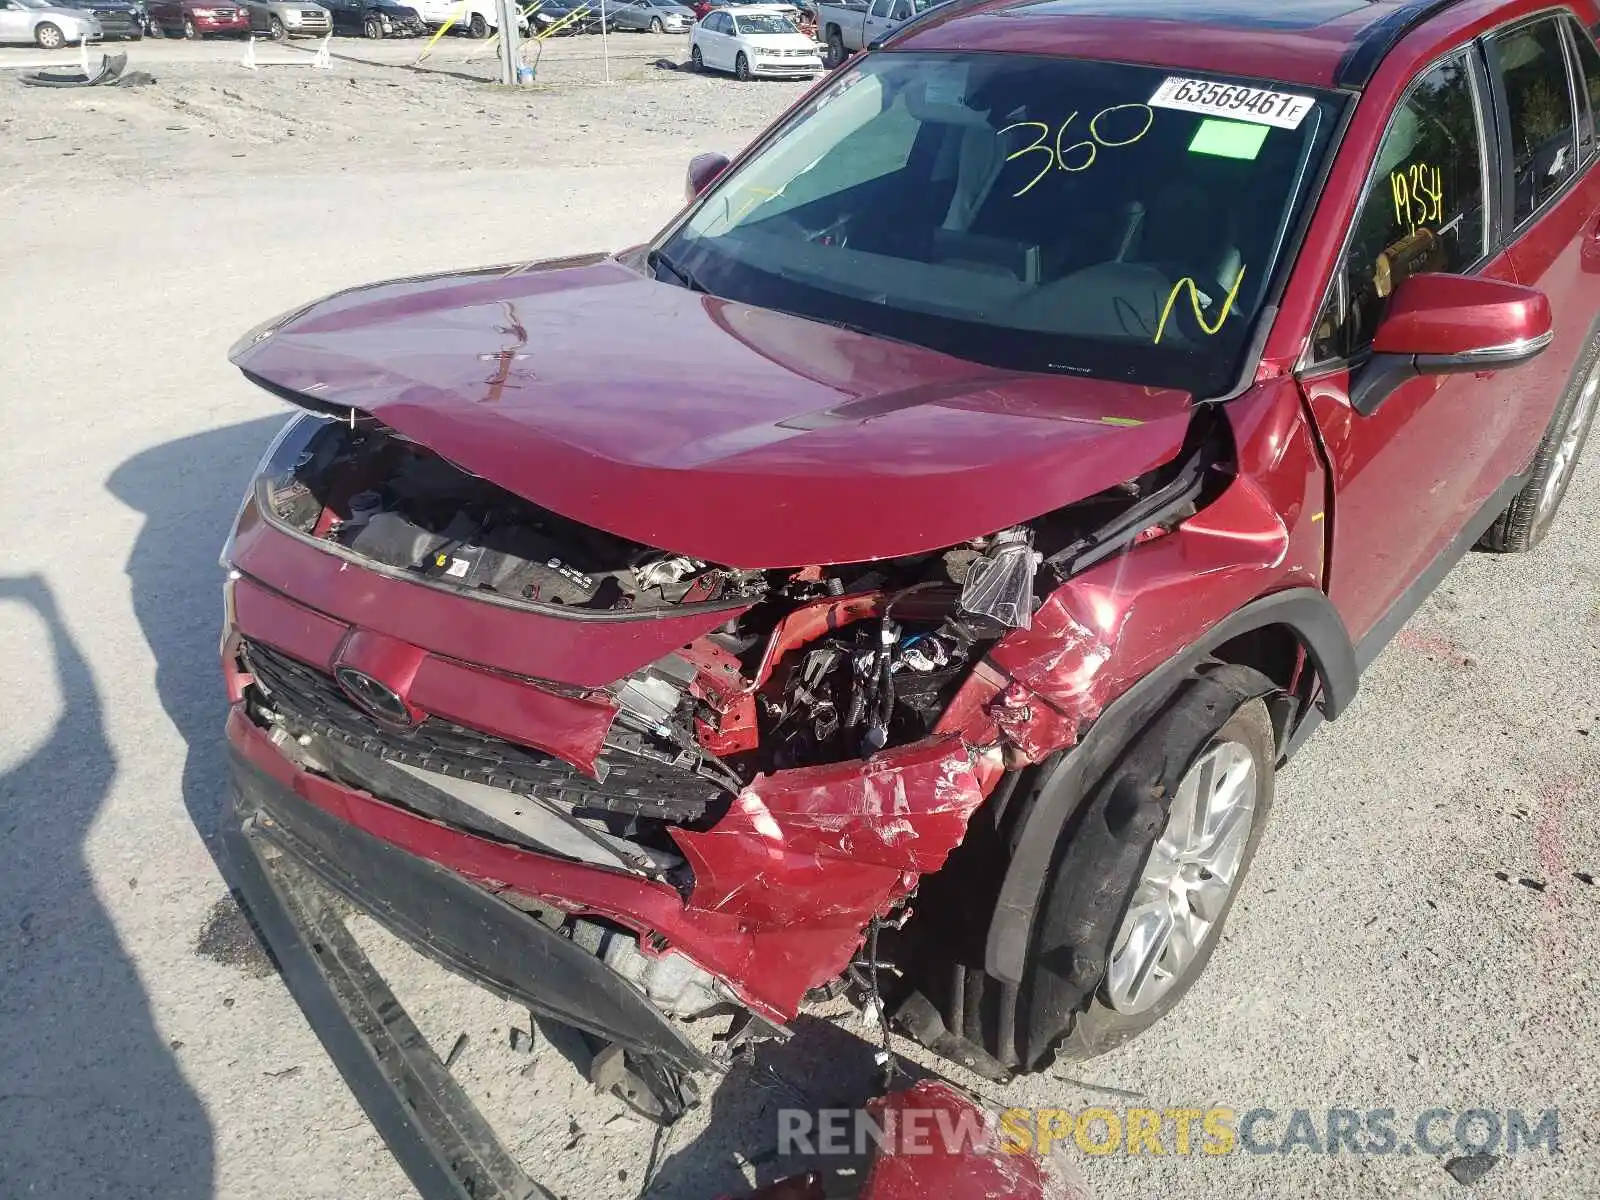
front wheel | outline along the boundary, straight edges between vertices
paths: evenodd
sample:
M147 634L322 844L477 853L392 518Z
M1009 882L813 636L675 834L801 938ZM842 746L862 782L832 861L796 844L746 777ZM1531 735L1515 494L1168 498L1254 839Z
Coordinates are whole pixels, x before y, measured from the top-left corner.
M51 50L59 48L65 43L65 38L61 29L52 23L42 22L35 28L35 39L38 46L43 49Z
M966 839L939 873L923 880L903 951L895 952L910 990L894 1019L926 1046L995 1080L1109 1052L1150 1027L1176 1007L1203 971L1220 940L1224 923L1259 844L1273 801L1278 738L1264 697L1275 692L1270 679L1247 668L1220 665L1187 683L1116 755L1101 779L1084 779L1069 754L1026 769L995 790L1000 807L975 814ZM1063 822L1038 890L1017 988L986 973L986 948L998 886L1020 836L1040 837L1025 825L1029 813L1054 811Z
M740 52L737 56L735 66L736 77L741 81L751 81L752 75L748 59L744 53Z
M288 35L285 27L277 16L271 16L269 24L269 33L272 39L278 41L286 41Z
M186 15L183 19L182 26L183 37L188 40L199 40L201 35L192 18Z
M383 31L380 21L374 17L370 17L365 20L363 27L363 33L366 38L375 40L383 37Z
M654 34L662 34L664 31L664 25L660 18L651 18L650 27L650 32Z
M1263 832L1274 795L1276 744L1268 709L1261 699L1248 700L1216 724L1217 702L1204 681L1134 744L1131 759L1155 762L1184 737L1181 730L1213 726L1171 790L1156 838L1133 879L1111 881L1127 893L1108 953L1095 965L1101 980L1076 1015L1065 1038L1054 1047L1057 1059L1080 1060L1106 1053L1145 1031L1176 1007L1207 965ZM1133 778L1133 786L1154 798L1170 785L1146 772ZM1118 789L1112 789L1107 814L1115 821Z
M705 68L701 47L697 44L691 47L691 69L696 72L703 72Z
M488 36L489 28L485 17L480 13L473 13L469 22L468 31L470 37L476 40L482 40Z
M1480 540L1480 548L1506 553L1529 551L1545 538L1567 491L1600 404L1600 345L1590 348L1587 370L1580 370L1562 398L1534 458L1533 470L1527 484Z

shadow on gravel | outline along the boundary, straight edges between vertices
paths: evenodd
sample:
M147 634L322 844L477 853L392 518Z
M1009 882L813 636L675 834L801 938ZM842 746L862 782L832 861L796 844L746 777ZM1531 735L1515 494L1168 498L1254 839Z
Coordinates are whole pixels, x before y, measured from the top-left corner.
M116 498L145 517L127 566L133 607L156 664L156 687L163 709L188 745L181 790L188 815L220 868L223 864L216 837L228 785L223 735L226 706L218 655L221 620L221 572L217 561L252 469L287 416L266 418L192 436L149 449L119 466L106 485Z
M53 595L40 577L0 577L0 605L30 606L46 627L62 701L62 715L44 746L0 777L0 1119L0 1196L174 1200L210 1200L213 1178L212 1130L204 1110L154 1026L142 984L97 893L81 845L108 795L116 767L93 677L59 614ZM144 888L160 881L126 879L105 886Z

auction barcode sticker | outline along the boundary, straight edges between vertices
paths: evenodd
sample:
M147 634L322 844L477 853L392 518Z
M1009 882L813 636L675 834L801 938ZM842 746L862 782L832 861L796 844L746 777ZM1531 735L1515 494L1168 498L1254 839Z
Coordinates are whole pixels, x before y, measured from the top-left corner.
M1181 77L1168 77L1162 82L1148 103L1152 106L1187 111L1292 129L1297 128L1316 101L1311 97L1261 88Z

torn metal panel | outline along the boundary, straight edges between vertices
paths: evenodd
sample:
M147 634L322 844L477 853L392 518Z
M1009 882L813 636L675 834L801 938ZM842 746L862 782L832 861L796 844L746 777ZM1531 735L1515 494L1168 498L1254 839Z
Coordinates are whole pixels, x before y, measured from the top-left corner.
M1095 719L1106 705L1142 675L1192 642L1196 635L1248 601L1273 589L1314 581L1305 572L1285 570L1290 536L1283 520L1253 480L1238 477L1210 504L1166 535L1148 540L1068 581L1047 598L1030 629L1013 631L990 651L990 657L1013 681L989 709L998 727L1032 759L1072 744L1081 725Z
M999 775L998 755L975 755L957 738L943 738L883 754L864 765L856 762L798 769L762 777L740 795L722 821L705 833L676 829L672 836L693 866L695 881L691 904L736 915L746 922L779 926L811 918L854 927L847 946L853 951L863 925L909 891L917 874L937 869L965 833L967 820Z

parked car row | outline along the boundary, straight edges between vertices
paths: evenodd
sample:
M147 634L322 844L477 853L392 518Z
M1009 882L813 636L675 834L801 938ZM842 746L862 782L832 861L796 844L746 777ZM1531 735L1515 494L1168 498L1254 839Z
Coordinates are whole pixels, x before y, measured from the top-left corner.
M296 36L354 35L375 39L418 36L447 25L470 37L485 38L498 30L496 0L244 0L0 0L0 42L30 42L49 49L85 40L139 39L147 35L196 39L214 35L259 35L281 40ZM815 39L801 29L810 23L810 11L783 0L534 0L521 6L519 24L522 33L539 35L620 31L691 34L691 58L697 68L729 71L744 79L759 75L794 77L815 74L824 67Z

